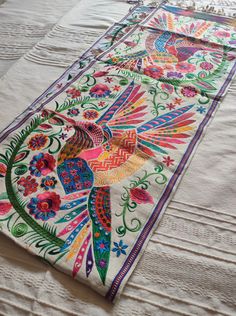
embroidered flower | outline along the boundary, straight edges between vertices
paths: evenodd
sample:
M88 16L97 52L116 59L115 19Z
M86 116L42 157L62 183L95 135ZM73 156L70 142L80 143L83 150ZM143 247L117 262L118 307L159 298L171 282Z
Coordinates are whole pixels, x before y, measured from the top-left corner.
M31 138L28 143L28 148L29 148L34 151L36 150L40 150L41 148L45 147L46 143L47 143L48 137L43 134L37 134L32 137Z
M27 196L37 191L38 184L35 179L30 176L20 178L17 182L19 191L22 192L24 196Z
M162 83L161 86L161 87L163 91L168 93L171 94L173 93L174 89L172 85L166 83Z
M6 201L0 201L0 215L4 215L6 214L10 211L12 207L11 203L10 203Z
M202 106L199 106L197 109L197 110L200 114L204 114L206 112L206 108Z
M106 79L105 77L105 82L110 83L114 80L112 79L114 78L108 77Z
M196 70L196 67L193 65L187 62L180 62L182 63L178 63L176 66L176 70L182 73L186 73L193 72Z
M163 76L164 72L163 74L163 69L161 67L153 65L152 65L150 66L149 66L145 68L144 69L144 74L155 79L157 79Z
M183 78L183 76L180 72L176 72L170 71L172 72L168 72L167 75L168 78L180 78L178 79Z
M107 251L109 250L109 245L108 241L104 240L105 239L100 239L102 240L96 241L95 245L96 243L96 250L97 250L102 254Z
M53 156L47 153L39 153L39 154L34 156L33 158L30 162L30 166L29 168L31 175L33 175L37 177L40 177L41 175L45 176L54 170L56 161L55 160Z
M120 240L119 243L115 242L113 242L115 247L112 250L112 252L115 252L117 257L120 257L121 254L127 255L126 254L125 248L126 250L128 247L128 245L125 245L123 242L123 240Z
M170 111L171 110L175 109L175 106L177 106L172 103L170 103L166 105L166 109L167 107Z
M60 196L58 195L54 192L45 192L45 193L37 195L37 197L31 198L31 199L27 206L29 210L29 213L35 217L35 219L39 219L43 221L46 221L54 217L55 217L56 213L60 208L61 200L60 201Z
M95 86L91 88L89 93L90 95L91 96L96 98L100 98L109 96L111 93L111 92L107 85L103 84L96 84Z
M72 99L79 97L81 94L80 90L79 90L74 87L71 87L73 88L68 88L70 89L66 90L66 93L70 96L71 96Z
M117 85L116 84L113 88L113 91L120 91L121 87Z
M67 138L67 134L65 133L61 133L59 136L60 139L65 140Z
M69 109L67 113L67 115L72 116L70 117L78 116L79 112L80 113L79 109L78 109L74 107L70 109Z
M146 190L139 188L135 187L137 188L131 188L130 191L130 196L131 200L132 200L138 204L148 204L148 203L152 204L154 203L153 198Z
M74 127L70 126L68 126L68 125L64 127L64 129L67 133L68 132Z
M202 62L201 64L200 62L200 67L205 70L211 70L213 68L213 64L208 62Z
M99 264L100 268L104 269L104 267L105 269L107 265L107 261L105 259L101 259L100 261L99 259Z
M40 186L46 190L46 191L50 189L54 189L56 185L57 181L55 178L55 177L46 176L46 178L44 178L43 177L42 182Z
M96 110L88 110L84 112L83 115L84 119L89 120L96 120L94 119L98 118L99 114Z
M172 165L174 165L174 159L170 159L172 158L169 156L165 157L163 157L163 163L166 164L167 168L168 167Z
M99 107L104 107L105 106L105 102L104 101L100 101L98 104Z
M175 98L174 100L174 104L179 105L184 101L180 98Z
M187 86L181 89L182 96L183 95L186 97L190 98L195 96L198 92L195 87L189 86Z

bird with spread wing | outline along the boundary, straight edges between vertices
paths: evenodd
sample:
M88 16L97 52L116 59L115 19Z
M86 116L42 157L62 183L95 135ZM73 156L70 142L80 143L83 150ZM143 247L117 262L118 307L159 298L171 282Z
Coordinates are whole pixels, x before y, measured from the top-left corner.
M66 194L64 198L67 202L60 208L66 211L66 215L58 220L57 224L64 224L63 229L59 232L58 237L65 236L65 244L60 251L67 251L66 261L75 257L73 268L73 277L77 274L81 267L86 254L86 274L89 275L95 265L104 285L108 268L111 244L111 222L112 218L110 188L114 184L132 175L144 165L150 158L160 154L167 154L168 150L175 150L177 146L185 143L185 138L190 136L187 132L192 130L193 117L194 113L190 111L194 105L188 105L151 119L145 120L148 110L146 103L145 91L141 91L141 86L131 82L108 109L96 122L86 121L76 121L61 114L54 112L54 117L59 117L64 123L73 127L73 134L65 143L58 155L57 166L57 173Z

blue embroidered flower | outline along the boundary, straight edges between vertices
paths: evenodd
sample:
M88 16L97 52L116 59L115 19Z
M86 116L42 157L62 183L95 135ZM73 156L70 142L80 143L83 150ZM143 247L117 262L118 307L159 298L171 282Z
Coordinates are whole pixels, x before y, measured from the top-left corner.
M108 241L105 241L104 239L100 239L102 240L96 241L96 249L102 254L107 251L109 250L109 245Z
M120 240L119 243L115 242L114 241L114 245L115 247L111 250L114 252L116 252L116 256L118 257L122 254L126 255L126 253L125 249L129 248L128 247L128 245L123 244L123 240Z
M60 139L65 140L67 138L67 134L65 133L61 133L59 136Z
M67 113L67 115L72 116L70 117L78 116L79 112L80 113L79 109L78 109L74 107L70 109L69 109Z
M42 179L41 187L45 189L45 190L54 189L57 182L58 181L54 178L56 177L45 176L47 177Z
M200 114L204 114L206 112L206 108L202 106L199 106L197 109L197 110Z

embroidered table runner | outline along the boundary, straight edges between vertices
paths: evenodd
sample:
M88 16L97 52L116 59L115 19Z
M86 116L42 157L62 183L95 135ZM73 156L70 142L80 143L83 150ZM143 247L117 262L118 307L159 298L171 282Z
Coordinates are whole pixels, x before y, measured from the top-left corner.
M163 5L158 8L145 6L136 7L121 22L116 24L101 38L52 85L20 116L1 133L0 170L1 174L0 217L3 232L31 252L40 256L56 267L91 287L112 301L120 292L138 260L150 236L166 206L203 132L232 78L235 71L235 49L236 37L233 20L201 13L187 11L173 7Z

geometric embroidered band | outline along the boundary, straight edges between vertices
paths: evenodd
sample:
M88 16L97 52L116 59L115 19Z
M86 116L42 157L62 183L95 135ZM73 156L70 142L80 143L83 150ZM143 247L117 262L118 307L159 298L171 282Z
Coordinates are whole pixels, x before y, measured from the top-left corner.
M3 233L31 252L43 258L58 269L89 286L112 301L121 291L139 259L150 237L174 192L205 129L216 109L235 73L236 41L235 24L232 19L184 10L164 4L158 7L137 6L119 22L115 24L88 50L23 113L0 134L0 221Z

